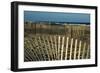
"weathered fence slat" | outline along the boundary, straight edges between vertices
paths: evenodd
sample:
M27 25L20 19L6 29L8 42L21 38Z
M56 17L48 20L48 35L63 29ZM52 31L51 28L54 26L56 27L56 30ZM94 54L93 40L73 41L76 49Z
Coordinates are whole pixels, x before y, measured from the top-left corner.
M60 36L58 36L58 59L59 61L60 51Z
M70 61L72 57L72 53L73 45L73 39L72 37L71 41L70 45L71 43L70 50Z
M84 59L85 54L86 44L85 42L83 46L85 46L83 48L82 55L82 59Z
M62 37L62 41L61 52L61 60L63 60L63 56L64 46L64 38L66 37Z
M76 59L76 55L77 45L77 39L75 40L75 44L74 55L74 59Z
M78 55L78 59L80 59L81 47L82 40L81 42L80 40L79 44L79 48Z
M67 57L68 47L69 43L68 45L69 39L69 37L67 37L66 46L65 56L65 60L67 60Z

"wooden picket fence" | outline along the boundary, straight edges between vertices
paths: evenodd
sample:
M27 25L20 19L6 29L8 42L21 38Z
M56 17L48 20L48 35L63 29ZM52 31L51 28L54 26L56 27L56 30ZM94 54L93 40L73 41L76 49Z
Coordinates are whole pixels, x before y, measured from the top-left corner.
M47 61L62 60L72 60L85 59L89 59L90 57L90 45L86 42L84 42L80 40L72 38L62 35L63 36L59 35L40 35L42 36L38 35L33 35L33 36L29 38L27 37L25 37L24 42L24 61Z

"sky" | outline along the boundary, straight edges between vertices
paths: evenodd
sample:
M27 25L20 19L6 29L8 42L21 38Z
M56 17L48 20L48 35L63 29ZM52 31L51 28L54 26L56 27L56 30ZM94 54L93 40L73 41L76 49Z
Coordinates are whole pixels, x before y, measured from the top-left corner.
M90 22L90 14L80 13L68 13L54 12L46 12L32 11L24 11L24 21L30 21L35 22L42 21L55 22L60 22L73 23L84 23L82 24L87 23L89 24Z

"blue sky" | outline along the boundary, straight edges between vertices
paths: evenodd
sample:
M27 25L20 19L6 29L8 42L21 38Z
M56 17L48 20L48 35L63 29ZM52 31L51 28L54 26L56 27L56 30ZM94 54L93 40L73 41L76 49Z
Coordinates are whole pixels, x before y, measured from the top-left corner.
M31 11L24 11L24 20L27 21L37 22L40 21L47 21L51 22L49 21L54 22L65 22L68 23L66 22L71 23L90 23L90 14L78 13L68 13L54 12L45 12Z

